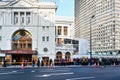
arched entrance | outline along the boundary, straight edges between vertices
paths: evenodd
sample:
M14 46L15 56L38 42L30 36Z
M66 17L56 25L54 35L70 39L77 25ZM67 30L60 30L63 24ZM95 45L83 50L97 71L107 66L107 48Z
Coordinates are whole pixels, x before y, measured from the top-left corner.
M71 55L70 56L70 52L66 52L65 55L66 64L69 64Z
M70 52L66 52L65 57L65 59L70 59L70 55L71 57Z
M15 32L12 37L12 50L17 50L15 49L24 50L32 50L32 37L30 33L28 31L24 30L19 30Z
M57 60L61 60L62 58L62 53L61 52L57 52L56 54L56 58Z
M56 58L54 62L56 66L57 65L61 65L62 56L62 52L57 52L56 54Z
M13 61L18 62L22 62L26 60L29 62L33 61L32 60L32 53L33 55L32 46L32 36L28 31L21 29L23 30L19 30L13 33L12 38L12 43L11 41L12 47L11 55L12 57L12 61L15 62Z

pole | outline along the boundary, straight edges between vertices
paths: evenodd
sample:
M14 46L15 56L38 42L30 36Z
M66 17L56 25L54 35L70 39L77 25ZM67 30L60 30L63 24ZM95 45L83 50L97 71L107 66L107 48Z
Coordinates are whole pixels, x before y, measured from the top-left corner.
M91 61L92 57L92 30L91 25L91 21L94 17L94 15L92 15L90 19L90 65L92 65Z

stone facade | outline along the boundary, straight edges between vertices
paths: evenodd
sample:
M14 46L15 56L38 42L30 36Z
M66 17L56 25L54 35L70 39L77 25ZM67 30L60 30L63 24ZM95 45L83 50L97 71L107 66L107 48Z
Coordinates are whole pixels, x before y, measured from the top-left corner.
M10 60L12 60L14 59L12 55L15 54L17 54L17 51L16 50L25 50L26 48L27 45L23 44L19 42L17 44L17 49L13 49L13 43L12 45L14 34L16 33L17 35L17 31L25 31L27 36L28 32L31 36L32 42L31 44L27 43L28 44L28 47L27 48L30 47L33 52L32 57L33 57L35 51L37 51L38 55L36 56L39 58L48 57L50 60L50 58L54 59L55 57L55 17L56 5L54 2L39 2L36 0L10 0L12 1L7 1L5 2L1 1L0 4L0 47L3 52L5 52L6 55L10 55ZM10 50L14 51L10 53ZM15 51L16 51L16 53L14 53ZM22 58L25 59L25 57ZM22 36L21 34L20 36ZM21 51L20 53L22 53ZM15 41L14 42L15 44ZM18 52L19 54L19 51ZM23 53L24 55L24 52ZM31 59L30 60L31 62ZM25 47L25 49L24 48Z

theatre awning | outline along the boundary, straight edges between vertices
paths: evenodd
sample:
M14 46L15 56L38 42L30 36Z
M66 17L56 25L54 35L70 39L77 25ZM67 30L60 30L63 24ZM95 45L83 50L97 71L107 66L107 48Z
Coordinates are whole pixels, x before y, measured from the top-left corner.
M33 50L2 50L3 53L10 54L34 54L36 52Z

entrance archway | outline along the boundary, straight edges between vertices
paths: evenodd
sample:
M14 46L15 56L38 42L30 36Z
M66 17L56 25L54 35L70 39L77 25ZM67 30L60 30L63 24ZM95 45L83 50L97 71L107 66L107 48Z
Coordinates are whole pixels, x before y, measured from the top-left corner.
M57 52L56 54L56 58L57 60L61 60L62 58L62 52Z
M32 53L33 55L32 46L32 35L30 34L31 33L26 30L22 29L21 30L17 30L17 31L13 33L12 38L12 43L11 41L12 47L11 55L12 57L12 61L15 62L13 61L20 62L26 61L31 62L32 60Z
M24 30L19 30L15 32L12 36L12 50L17 50L15 49L24 50L32 50L32 36L28 31Z
M71 54L70 56L70 52L66 52L65 55L66 64L68 65L70 62L71 61L70 58Z
M70 59L70 55L71 57L70 52L66 52L65 57L66 61L68 59Z

